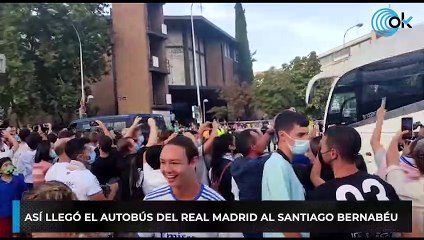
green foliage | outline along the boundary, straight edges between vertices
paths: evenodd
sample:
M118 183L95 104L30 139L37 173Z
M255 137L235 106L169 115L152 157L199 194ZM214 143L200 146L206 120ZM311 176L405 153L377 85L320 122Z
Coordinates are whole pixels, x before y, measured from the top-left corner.
M324 111L326 101L330 87L329 83L321 83L317 89L316 93L311 105L307 106L305 102L306 89L309 80L320 72L320 64L315 52L311 52L308 56L300 57L296 57L288 64L284 64L278 69L273 67L255 77L256 89L255 87L256 106L270 116L273 116L279 112L292 106L296 107L297 110L315 118L321 118Z
M249 84L253 82L254 77L253 73L252 64L256 60L252 57L256 52L256 51L251 55L247 34L247 27L245 15L245 11L243 8L241 3L235 3L235 32L236 38L238 42L237 47L238 59L237 57L238 63L238 69L239 75L241 80Z
M108 4L92 3L77 4L55 3L1 3L0 8L0 53L6 54L7 62L7 70L5 78L0 84L0 106L5 109L10 109L21 118L25 117L29 118L35 114L42 112L58 117L76 112L79 102L81 89L80 72L79 43L78 38L73 26L77 29L80 36L83 50L83 57L84 79L86 85L100 80L107 70L106 54L110 54L111 48L109 25L104 11Z
M213 114L213 118L219 120L224 120L229 114L228 108L226 106L216 107L216 106L212 108L206 113L210 113Z
M229 120L234 120L238 119L247 120L253 116L254 112L254 96L252 88L249 84L245 83L231 83L224 88L220 93L220 99L226 101L227 105L226 109L228 116ZM215 114L220 113L218 114L223 114L224 112L222 108L215 108L214 111Z

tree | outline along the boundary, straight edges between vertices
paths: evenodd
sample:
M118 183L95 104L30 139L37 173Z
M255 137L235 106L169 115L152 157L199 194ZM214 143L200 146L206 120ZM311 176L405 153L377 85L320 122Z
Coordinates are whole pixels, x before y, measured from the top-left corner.
M213 118L219 120L217 121L225 119L229 114L228 108L226 106L222 106L218 107L216 106L212 108L206 113L210 113L213 114Z
M221 118L226 113L228 114L228 118L232 120L241 119L247 120L251 118L254 114L254 95L251 86L246 83L240 83L234 82L227 85L222 91L221 89L219 98L227 103L227 107L215 107L207 112L212 113L216 116Z
M317 90L311 105L307 106L305 100L306 90L309 80L311 79L320 72L320 63L315 52L311 52L308 56L300 57L296 57L288 64L282 64L281 69L272 68L256 76L256 89L255 87L256 104L258 108L264 110L268 115L273 116L279 112L292 106L296 107L297 110L306 114L314 118L321 118L323 113L330 86L328 82L323 82L318 85Z
M293 86L290 82L290 77L289 73L281 69L272 68L255 76L255 89L254 91L256 99L256 107L261 110L265 112L268 116L273 116L285 109L293 105L294 102L295 90Z
M0 52L7 56L7 69L5 80L0 87L0 106L9 108L21 118L28 117L43 112L60 118L64 122L64 116L74 114L78 108L81 90L80 75L79 42L74 27L78 32L82 42L84 78L86 85L99 81L107 71L107 61L105 56L111 53L110 31L108 20L105 14L107 4L93 3L86 4L46 3L5 3L0 5Z
M252 64L255 60L253 56L256 52L253 54L251 54L247 35L247 27L245 15L245 11L243 8L241 3L235 3L235 33L237 41L238 65L239 78L241 82L246 82L250 85L253 81L254 77L253 73Z

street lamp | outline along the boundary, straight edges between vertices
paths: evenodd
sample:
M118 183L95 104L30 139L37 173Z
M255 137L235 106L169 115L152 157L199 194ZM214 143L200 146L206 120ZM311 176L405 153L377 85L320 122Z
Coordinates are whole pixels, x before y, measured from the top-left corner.
M80 65L81 91L81 101L84 105L85 103L85 95L84 84L84 80L83 75L84 77L83 70L83 60L82 45L79 33L76 28L71 19L70 22L77 36L79 44L80 61ZM58 12L54 9L50 8L46 10L52 14L57 14ZM82 118L83 114L80 110L79 113L79 118ZM69 15L69 14L70 13L66 14Z
M191 15L190 13L191 19L191 25L192 43L192 47L194 66L194 75L196 87L197 99L197 104L200 111L201 104L200 97L200 89L198 80L197 61L196 52L195 35L194 30L193 11L193 7L194 3L192 3L191 6ZM202 116L199 117L201 118L200 120L201 124L203 121Z
M348 31L352 29L357 27L358 28L362 27L363 25L363 23L359 23L347 29L345 32L343 40L343 47L345 44L345 38Z
M207 121L206 120L206 114L205 103L209 102L208 101L208 99L204 99L203 102L203 122Z

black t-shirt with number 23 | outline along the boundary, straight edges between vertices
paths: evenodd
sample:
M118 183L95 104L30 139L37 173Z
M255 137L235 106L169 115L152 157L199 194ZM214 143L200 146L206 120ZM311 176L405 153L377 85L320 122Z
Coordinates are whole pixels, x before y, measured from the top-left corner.
M372 175L361 171L359 171L354 174L341 178L336 178L323 184L307 194L306 199L308 200L335 201L398 201L400 200L393 187L376 175ZM354 237L392 237L391 233L353 233L349 234L336 234L337 236ZM327 236L333 236L333 234L324 234ZM315 235L319 236L311 232L311 237ZM322 234L318 235L322 237Z

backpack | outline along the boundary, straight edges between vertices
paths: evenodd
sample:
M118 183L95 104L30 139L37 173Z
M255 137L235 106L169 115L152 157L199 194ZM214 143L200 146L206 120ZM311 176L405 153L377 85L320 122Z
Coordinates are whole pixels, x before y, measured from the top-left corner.
M219 192L219 190L220 184L224 174L229 167L231 166L231 162L227 163L223 169L219 178L217 179L215 179L211 178L211 188L217 192Z

